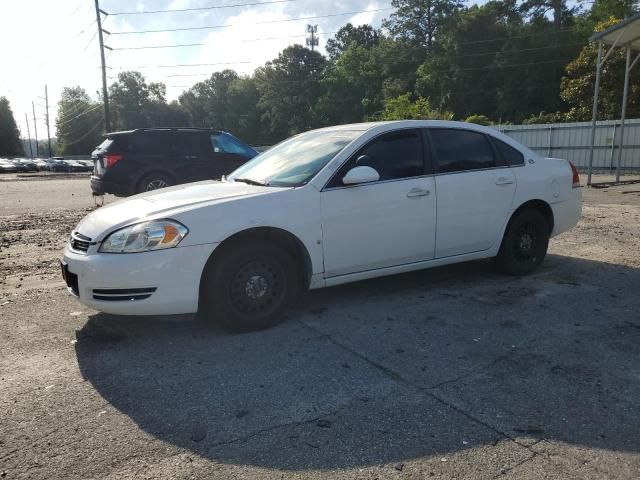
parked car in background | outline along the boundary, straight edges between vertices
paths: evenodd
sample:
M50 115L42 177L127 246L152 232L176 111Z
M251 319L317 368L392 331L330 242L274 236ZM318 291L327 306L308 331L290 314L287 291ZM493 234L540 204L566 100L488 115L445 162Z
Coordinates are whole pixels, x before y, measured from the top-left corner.
M46 161L42 159L34 159L34 163L35 163L38 169L38 171L44 171L48 169L48 165Z
M54 157L46 160L48 164L48 170L54 172L72 172L72 167L66 163L63 157Z
M69 160L65 159L64 162L65 163L69 166L70 170L68 171L73 172L86 172L91 170L93 169L88 169L86 163L85 165L82 161L76 160Z
M6 159L0 159L0 173L14 173L18 172L18 169L14 163Z
M125 196L178 184L210 179L218 179L223 175L228 174L258 154L255 150L227 132L197 128L145 128L134 130L108 133L105 140L92 154L94 165L94 174L91 178L91 188L96 195L110 193L121 196Z
M94 168L94 164L93 161L89 160L76 160L74 161L82 166L82 171L85 172L92 172Z
M283 320L285 312L301 291L476 259L494 257L501 270L514 276L532 273L544 260L550 238L575 226L581 215L581 190L577 169L567 160L545 158L494 129L463 122L429 121L403 121L346 125L306 132L279 144L237 169L222 182L202 182L139 195L95 210L77 225L63 254L63 274L71 293L90 308L114 314L137 315L197 313L234 331L269 327Z
M12 163L17 167L19 172L34 172L38 171L37 165L33 160L29 159L11 159Z

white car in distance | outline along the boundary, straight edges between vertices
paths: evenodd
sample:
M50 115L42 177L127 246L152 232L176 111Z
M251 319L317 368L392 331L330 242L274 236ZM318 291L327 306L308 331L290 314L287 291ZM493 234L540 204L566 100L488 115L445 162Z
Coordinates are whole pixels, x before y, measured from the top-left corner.
M544 259L550 237L572 228L581 216L581 193L577 170L569 161L544 158L493 129L467 123L438 121L400 121L345 125L310 131L290 138L249 161L223 180L193 183L140 194L96 210L83 219L74 230L64 252L62 270L69 289L83 304L105 313L142 315L198 313L230 330L245 331L277 325L301 291L459 262L494 257L502 271L516 275L530 274Z

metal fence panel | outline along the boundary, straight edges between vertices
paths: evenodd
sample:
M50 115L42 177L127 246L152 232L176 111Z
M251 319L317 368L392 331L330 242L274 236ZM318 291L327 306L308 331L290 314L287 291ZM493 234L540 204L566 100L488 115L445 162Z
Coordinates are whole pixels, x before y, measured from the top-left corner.
M498 125L493 127L544 156L570 159L580 170L588 167L590 146L591 122L521 125ZM620 122L615 120L597 122L594 148L593 169L598 170L612 170L616 168L620 139ZM625 121L625 135L621 160L621 171L634 172L640 171L640 119L630 119Z

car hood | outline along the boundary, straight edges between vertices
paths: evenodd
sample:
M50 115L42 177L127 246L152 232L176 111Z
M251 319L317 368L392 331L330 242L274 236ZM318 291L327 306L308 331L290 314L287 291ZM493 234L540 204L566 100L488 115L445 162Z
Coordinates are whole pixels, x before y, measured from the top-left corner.
M238 182L205 181L191 184L181 185L160 190L143 193L102 207L87 215L78 225L74 231L89 237L95 241L101 241L105 235L117 229L140 221L163 218L170 218L174 215L190 210L240 197L245 197L255 195L264 195L281 190L281 188L254 186Z

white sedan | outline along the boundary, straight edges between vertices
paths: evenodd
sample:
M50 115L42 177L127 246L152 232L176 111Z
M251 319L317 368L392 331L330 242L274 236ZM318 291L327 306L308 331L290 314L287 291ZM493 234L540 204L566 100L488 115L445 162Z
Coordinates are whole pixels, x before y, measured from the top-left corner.
M286 310L302 291L458 262L495 257L501 270L518 276L532 272L544 259L550 237L574 227L581 214L581 193L577 170L569 161L544 158L493 129L466 123L437 121L402 121L345 125L311 131L290 138L249 161L223 181L204 181L141 194L99 209L86 216L73 231L61 265L70 292L90 308L114 314L146 315L196 313L231 330L244 331L268 327L282 321Z

